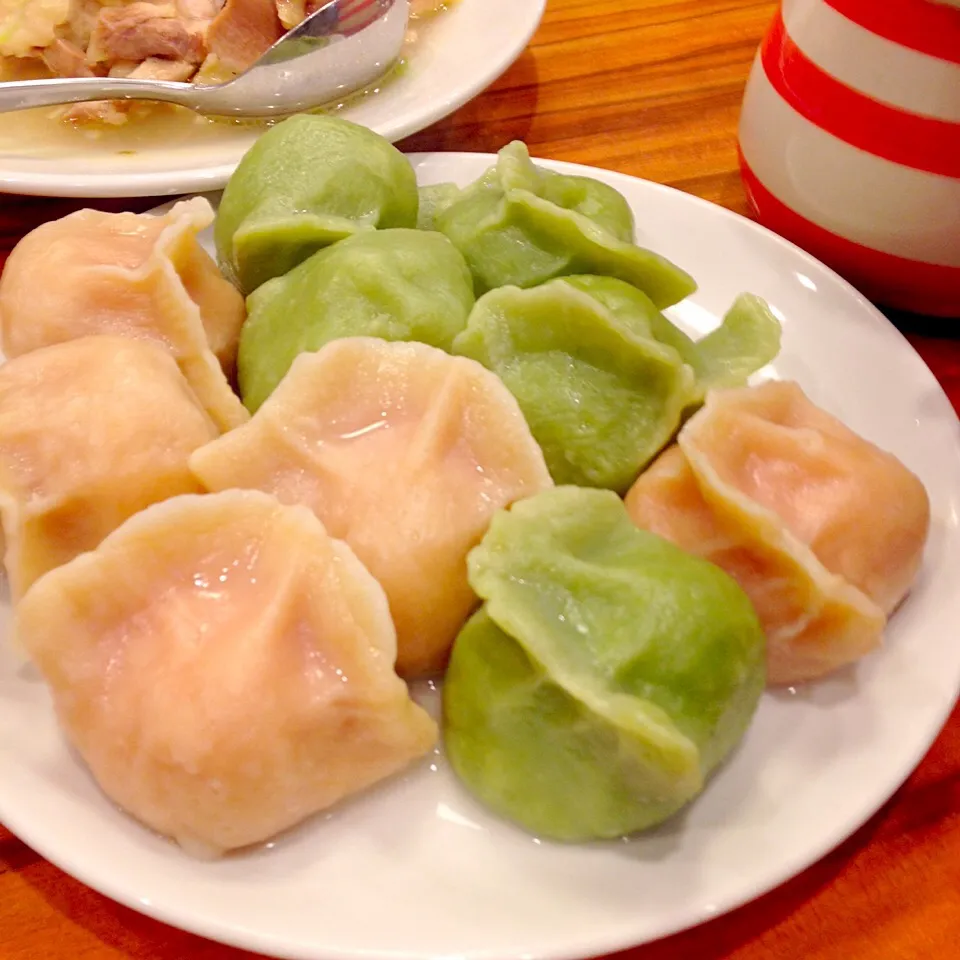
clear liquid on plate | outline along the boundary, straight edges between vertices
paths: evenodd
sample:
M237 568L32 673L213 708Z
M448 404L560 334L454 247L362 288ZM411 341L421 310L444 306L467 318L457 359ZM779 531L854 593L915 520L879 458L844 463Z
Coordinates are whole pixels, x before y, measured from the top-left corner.
M90 156L133 155L160 147L167 152L188 145L192 148L205 143L222 144L232 138L248 140L251 128L265 128L275 121L215 119L202 117L187 109L163 104L137 104L128 122L120 126L96 125L73 126L57 119L62 108L43 108L0 114L0 159L28 156L32 159L52 159L81 150ZM409 57L424 31L424 18L414 18L401 57L389 71L368 87L356 92L343 100L315 109L319 113L334 113L376 95L403 74ZM439 8L438 13L453 5L449 2ZM0 75L0 80L13 78Z

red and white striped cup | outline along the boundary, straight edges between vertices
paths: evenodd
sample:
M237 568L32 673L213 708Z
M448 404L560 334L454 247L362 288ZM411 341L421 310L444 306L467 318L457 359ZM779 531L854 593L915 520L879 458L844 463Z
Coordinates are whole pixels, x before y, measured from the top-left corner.
M739 135L742 177L757 220L825 261L876 302L922 314L960 317L960 0L785 0L753 64L743 104Z

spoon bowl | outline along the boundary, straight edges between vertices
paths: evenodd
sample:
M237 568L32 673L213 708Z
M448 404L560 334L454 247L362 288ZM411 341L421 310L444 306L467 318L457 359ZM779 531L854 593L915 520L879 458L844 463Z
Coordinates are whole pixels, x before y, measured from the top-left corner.
M152 100L177 104L207 116L261 118L287 115L345 97L377 80L396 60L403 45L410 10L408 0L329 0L271 46L248 69L226 83L214 85L114 78L76 78L35 80L0 83L0 112L99 100Z

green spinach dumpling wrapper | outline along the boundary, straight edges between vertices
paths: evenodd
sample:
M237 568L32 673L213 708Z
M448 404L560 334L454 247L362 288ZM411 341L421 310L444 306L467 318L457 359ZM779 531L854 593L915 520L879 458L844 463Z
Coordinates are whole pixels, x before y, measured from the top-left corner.
M614 278L586 276L559 279L532 289L504 287L484 295L476 304L465 331L454 340L454 352L473 358L499 375L518 401L533 434L541 446L554 482L610 488L624 493L642 469L674 435L687 408L701 402L706 388L716 383L743 382L748 374L773 358L779 345L779 326L762 301L746 295L738 299L718 330L696 343L671 324L642 292Z
M695 341L670 321L643 292L622 281L603 276L572 276L563 278L564 282L589 295L632 329L676 350L681 359L693 369L697 383L697 402L701 402L708 390L744 386L749 376L775 359L780 350L781 326L763 298L745 293L738 296L716 329Z
M328 342L346 337L365 336L391 341L417 341L449 352L455 336L464 328L474 301L469 271L461 255L447 239L438 233L398 229L358 234L314 255L284 276L269 281L248 298L248 320L241 333L238 363L239 383L243 401L252 413L265 401L301 352L318 350Z
M271 278L284 274L316 251L352 234L377 228L416 227L418 212L418 193L415 175L407 159L387 140L368 129L336 117L299 114L280 123L260 137L242 159L224 191L215 226L216 247L222 268L246 294Z
M506 284L527 288L560 276L588 273L620 278L644 290L658 307L664 308L682 300L697 288L693 278L668 260L635 244L633 214L625 199L614 189L592 178L558 174L534 165L523 143L514 142L500 151L496 165L471 186L456 194L437 191L430 194L431 210L426 222L447 235L464 255L473 274L478 295Z
M633 526L621 501L611 492L562 487L539 494L497 514L483 542L468 556L470 583L486 603L457 637L443 689L445 748L456 773L483 803L541 837L572 841L619 837L653 826L675 813L701 792L708 776L739 742L752 719L765 683L764 633L749 600L733 579L715 566Z

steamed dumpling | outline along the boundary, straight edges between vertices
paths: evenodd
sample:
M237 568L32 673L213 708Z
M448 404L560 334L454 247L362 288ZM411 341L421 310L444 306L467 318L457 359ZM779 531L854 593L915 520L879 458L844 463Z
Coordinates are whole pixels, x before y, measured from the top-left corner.
M368 129L337 117L303 114L286 119L263 134L241 160L224 191L214 232L220 264L246 294L273 277L281 276L320 249L356 233L381 228L414 228L418 220L418 195L416 178L408 159L386 139Z
M417 228L423 230L436 230L435 218L438 213L450 205L460 195L460 190L455 184L449 183L423 185L419 189L419 206Z
M466 579L466 553L480 540L492 515L501 507L551 485L543 458L513 398L498 379L479 365L421 344L391 343L369 338L352 338L332 342L317 353L300 355L279 387L248 424L197 451L190 466L209 490L248 486L274 493L282 502L306 504L315 511L332 535L346 540L386 591L398 633L398 671L407 677L428 674L443 668L452 640L477 601Z
M249 410L254 413L275 388L300 352L316 350L334 339L353 336L368 336L391 340L412 340L449 350L455 336L463 329L474 301L469 272L461 256L449 241L440 234L406 229L396 229L358 234L317 253L284 276L267 282L248 298L250 317L242 332L239 363L239 379L242 396Z
M625 199L614 189L597 180L579 176L561 175L534 165L523 143L515 142L500 150L496 164L483 177L462 191L431 192L430 224L448 236L464 255L473 274L478 295L501 286L531 287L562 275L593 274L617 277L643 290L660 309L680 301L697 288L691 277L664 257L635 245L633 214Z
M775 359L781 348L781 326L765 301L753 294L743 293L738 296L717 327L698 340L693 340L661 313L643 292L624 282L613 278L587 275L564 277L563 282L590 296L618 320L638 333L651 338L676 351L682 361L691 367L696 379L695 399L698 404L709 389L744 386L751 375Z
M219 434L168 353L158 343L109 336L80 338L31 352L0 367L0 508L5 544L4 562L15 601L43 573L94 547L126 518L156 501L201 489L187 467L190 453Z
M263 841L400 770L434 746L437 726L413 700L393 670L396 642L384 593L346 545L330 537L308 509L286 506L256 491L232 491L212 496L182 496L154 506L126 522L97 548L38 580L17 609L17 634L50 686L61 726L107 796L141 822L192 850L223 852Z
M779 347L779 325L761 300L746 295L739 298L719 329L696 344L670 323L643 293L615 278L584 276L559 279L528 290L508 286L487 293L476 302L465 330L454 339L453 352L475 359L496 373L516 397L557 483L603 487L625 492L641 470L674 435L687 408L699 402L712 378L742 378L771 359Z
M482 543L469 556L470 582L485 602L456 639L443 690L445 747L452 766L472 792L495 811L542 837L571 841L618 837L658 824L693 799L747 730L764 686L764 635L748 597L724 571L634 527L619 499L612 492L562 487L541 493L496 515Z
M221 429L228 429L246 420L246 412L227 381L234 376L238 340L245 313L242 298L222 276L197 240L197 233L213 221L213 212L207 200L196 198L178 203L164 216L82 210L36 228L15 246L0 277L0 332L4 354L10 359L49 345L93 334L111 334L156 341L168 347L203 405Z
M757 387L713 393L680 433L678 447L668 451L638 480L626 499L633 521L720 565L738 580L754 602L769 638L769 679L776 684L816 678L861 657L880 643L886 619L904 597L919 570L930 521L928 498L921 482L898 460L857 435L810 402L796 383L769 382Z
M694 554L712 561L734 577L750 597L768 636L768 677L772 684L792 683L814 678L864 656L879 644L886 621L882 610L848 582L825 569L807 549L785 537L779 518L766 516L751 505L718 497L715 491L703 488L679 446L666 451L638 480L625 499L627 508L637 525L665 537Z

